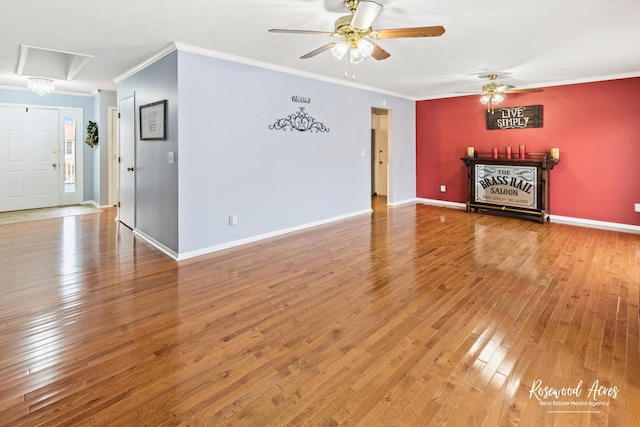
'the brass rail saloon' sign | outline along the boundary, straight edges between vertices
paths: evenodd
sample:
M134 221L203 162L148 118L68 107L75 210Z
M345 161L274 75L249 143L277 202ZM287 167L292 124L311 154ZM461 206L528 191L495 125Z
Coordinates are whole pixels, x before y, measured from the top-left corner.
M534 166L519 166L475 164L475 202L487 203L531 209L537 209L537 168Z
M467 167L468 185L468 194L466 208L467 212L474 211L487 212L491 211L528 218L535 218L544 224L549 218L550 192L549 194L550 171L558 162L558 158L552 158L550 153L527 153L525 158L513 158L479 157L478 154L483 155L488 154L474 151L472 156L460 157Z

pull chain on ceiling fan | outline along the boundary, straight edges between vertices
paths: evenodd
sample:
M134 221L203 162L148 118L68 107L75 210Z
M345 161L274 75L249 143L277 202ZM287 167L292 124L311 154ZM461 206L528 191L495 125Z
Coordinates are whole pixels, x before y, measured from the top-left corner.
M332 42L318 48L300 57L302 59L307 59L329 50L336 59L348 61L352 64L359 64L366 58L370 56L377 60L385 60L391 55L374 41L376 40L397 38L420 37L437 37L442 35L445 31L444 27L438 26L373 30L372 24L382 10L383 6L373 1L363 0L345 0L345 6L350 10L351 14L340 17L335 22L333 32L289 29L270 29L269 32L295 34L321 35L339 38L342 40Z

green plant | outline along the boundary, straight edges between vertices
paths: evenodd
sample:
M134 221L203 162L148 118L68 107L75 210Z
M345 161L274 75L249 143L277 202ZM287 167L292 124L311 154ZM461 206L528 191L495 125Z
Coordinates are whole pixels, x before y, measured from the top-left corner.
M98 145L99 138L97 122L89 121L86 129L87 135L85 141L85 143L90 146L89 147L93 148L97 143Z

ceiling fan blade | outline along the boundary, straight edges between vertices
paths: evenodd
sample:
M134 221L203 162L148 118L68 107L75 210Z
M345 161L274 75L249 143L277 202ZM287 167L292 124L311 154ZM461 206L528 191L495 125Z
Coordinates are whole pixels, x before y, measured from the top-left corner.
M378 60L382 60L386 59L390 57L390 54L380 46L373 42L371 42L374 47L374 50L371 56L375 59Z
M492 90L496 92L507 93L514 88L516 87L512 85L499 84L495 84L495 86Z
M444 26L431 26L429 27L423 27L403 28L379 30L371 32L371 37L375 39L407 38L410 37L437 37L442 35L445 31Z
M539 88L534 88L530 89L510 89L503 92L505 93L532 93L543 92L543 89Z
M383 6L375 2L371 1L361 0L358 5L352 19L350 26L356 29L361 30L366 30L371 27L372 23L381 11Z
M331 36L336 35L332 32L320 31L306 30L284 29L269 29L268 32L279 33L299 34L303 34L322 35Z
M321 53L330 49L334 46L340 43L338 40L337 42L333 42L316 49L300 57L300 59L307 59L315 56Z
M330 12L343 13L345 8L345 4L344 0L324 0L324 9Z

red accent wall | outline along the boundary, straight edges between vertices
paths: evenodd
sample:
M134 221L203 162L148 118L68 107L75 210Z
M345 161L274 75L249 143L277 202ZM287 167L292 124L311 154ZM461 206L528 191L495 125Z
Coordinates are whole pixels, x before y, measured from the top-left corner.
M417 197L457 202L466 202L467 194L466 167L459 158L466 155L467 146L474 146L477 151L490 151L495 147L502 153L507 145L516 153L520 144L526 144L528 152L548 152L553 147L560 147L560 161L551 172L551 214L555 215L633 225L640 225L640 213L634 212L634 203L640 203L640 78L633 78L544 88L543 93L511 94L499 107L543 105L544 124L542 128L495 130L486 130L485 107L479 101L479 95L416 102ZM447 185L446 193L440 193L440 185Z

